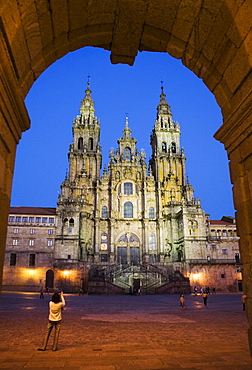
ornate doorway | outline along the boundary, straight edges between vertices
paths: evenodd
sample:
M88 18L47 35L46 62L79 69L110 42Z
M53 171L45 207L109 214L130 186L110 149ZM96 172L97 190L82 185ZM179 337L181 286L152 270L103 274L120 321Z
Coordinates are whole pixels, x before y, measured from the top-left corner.
M117 262L123 264L127 264L138 265L140 262L140 243L139 239L136 235L129 233L125 233L118 239L117 244Z

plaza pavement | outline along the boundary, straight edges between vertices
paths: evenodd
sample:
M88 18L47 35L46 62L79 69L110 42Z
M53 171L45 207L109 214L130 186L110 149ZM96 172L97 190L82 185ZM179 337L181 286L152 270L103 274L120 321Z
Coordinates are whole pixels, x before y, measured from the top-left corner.
M179 295L104 296L92 295L65 295L66 302L57 352L51 351L52 342L51 337L46 352L36 351L41 345L45 333L48 313L48 306L51 296L46 295L44 299L39 299L39 293L23 293L3 292L0 299L0 368L19 369L27 368L32 369L43 368L101 370L136 370L181 369L194 370L198 369L239 370L252 369L252 362L249 351L247 339L248 325L245 312L242 311L241 294L209 294L207 308L203 304L202 296L186 295L186 307L184 311L179 308Z

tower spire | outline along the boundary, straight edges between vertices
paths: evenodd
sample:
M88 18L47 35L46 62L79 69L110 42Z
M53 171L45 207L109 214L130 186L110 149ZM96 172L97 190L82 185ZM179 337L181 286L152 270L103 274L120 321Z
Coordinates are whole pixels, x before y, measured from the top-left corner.
M94 117L95 110L94 107L94 102L91 95L92 92L90 86L90 76L86 76L88 77L87 83L87 87L85 91L85 95L82 101L81 100L80 114L83 116L85 121L88 120L89 120Z
M170 114L171 116L171 111L170 107L167 102L166 99L166 93L165 95L164 90L163 81L161 81L161 89L160 100L159 104L157 108L159 114Z

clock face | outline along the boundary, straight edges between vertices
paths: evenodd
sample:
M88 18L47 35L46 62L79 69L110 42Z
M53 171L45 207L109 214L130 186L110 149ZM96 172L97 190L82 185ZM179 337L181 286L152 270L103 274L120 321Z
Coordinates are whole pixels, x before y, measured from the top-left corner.
M107 244L106 243L102 243L101 246L101 250L107 250Z

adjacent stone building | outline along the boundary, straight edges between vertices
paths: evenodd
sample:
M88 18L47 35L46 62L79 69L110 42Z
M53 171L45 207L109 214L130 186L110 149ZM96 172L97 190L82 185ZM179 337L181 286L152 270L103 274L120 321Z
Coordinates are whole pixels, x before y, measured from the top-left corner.
M194 191L186 175L186 159L184 151L180 144L180 125L174 121L162 86L156 119L150 138L152 154L148 164L145 152L137 149L137 140L133 137L127 116L122 136L118 141L118 148L109 152L110 162L100 175L102 163L102 153L100 143L100 123L95 115L94 102L91 96L90 81L83 97L80 110L73 123L73 141L68 152L69 168L68 173L61 186L56 215L51 208L43 215L46 209L33 209L34 214L31 218L41 217L41 224L26 223L23 219L31 220L24 208L19 210L22 214L20 244L16 245L14 231L17 227L15 208L9 220L4 277L3 286L31 285L31 278L24 285L25 278L17 284L15 278L10 279L11 270L17 270L19 263L34 261L33 272L40 268L40 272L34 280L33 286L37 287L42 284L51 288L63 288L68 291L77 291L81 288L84 292L105 293L122 293L131 289L140 289L147 293L155 293L190 292L192 286L204 287L208 286L224 291L236 291L241 289L240 259L234 218L226 217L219 221L212 221L202 209L199 200L194 198ZM28 232L34 228L36 232L36 243ZM50 223L50 212L55 215L55 223ZM16 253L16 264L10 264ZM46 234L52 229L52 235ZM43 221L46 217L49 224Z

